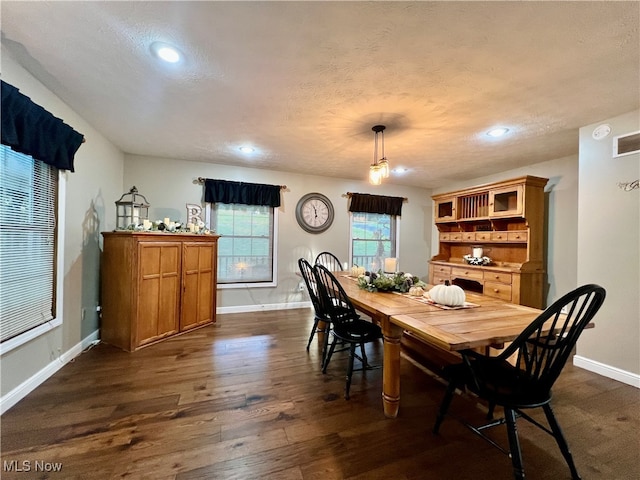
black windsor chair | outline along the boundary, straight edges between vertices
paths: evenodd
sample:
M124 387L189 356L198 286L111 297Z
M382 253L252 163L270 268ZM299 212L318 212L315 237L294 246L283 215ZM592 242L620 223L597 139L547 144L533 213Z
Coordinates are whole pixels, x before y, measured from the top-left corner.
M298 259L298 265L314 309L314 323L308 341L306 348L308 352L311 343L316 333L324 333L324 337L321 360L321 365L323 364L327 349L331 320L323 311L319 294L318 286L314 272L314 267L304 258ZM324 328L318 328L322 321Z
M318 254L315 259L315 264L317 265L319 264L325 266L329 270L333 272L336 271L344 271L342 264L338 258L333 254L329 252L325 251Z
M505 416L480 427L466 426L511 457L515 479L524 479L522 456L516 428L516 417L522 417L554 437L569 467L573 479L580 479L567 443L551 407L552 387L573 350L580 334L592 319L603 303L606 293L602 287L593 284L582 286L563 296L544 311L497 357L488 357L470 350L462 351L463 362L445 367L443 373L449 382L432 431L437 434L457 388L466 388L489 404L488 420L492 420L495 406L503 407ZM483 434L481 430L506 423L510 451L506 450ZM538 407L543 408L550 429L521 411Z
M360 318L342 286L328 268L322 265L316 265L314 269L319 286L322 310L331 320L333 340L324 360L322 371L326 373L327 367L338 343L344 344L343 350L349 350L349 359L345 389L345 399L349 399L350 388L355 357L361 362L362 367L356 370L366 370L376 368L369 365L365 351L365 344L382 338L382 333L379 326ZM356 348L360 346L360 356L356 354Z

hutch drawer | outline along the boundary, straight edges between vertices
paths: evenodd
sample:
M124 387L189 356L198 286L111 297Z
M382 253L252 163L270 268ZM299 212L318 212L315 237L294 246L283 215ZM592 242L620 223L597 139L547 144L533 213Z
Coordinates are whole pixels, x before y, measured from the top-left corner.
M449 281L450 279L451 278L447 275L442 275L434 274L433 277L433 285L444 284L445 284L445 281Z
M451 271L452 267L448 266L438 265L434 265L433 268L434 275L444 276L448 277L451 275Z
M474 280L482 282L483 280L483 271L479 269L478 270L471 268L455 267L451 267L451 278L462 278Z
M506 232L501 231L499 232L491 232L490 239L490 240L494 242L498 241L503 242L508 240L508 233Z
M527 242L528 238L527 232L525 231L516 231L514 232L508 232L507 235L507 240L510 242Z
M484 282L496 282L510 285L512 282L512 278L510 273L505 273L489 271L484 271Z
M483 293L488 296L501 299L510 302L512 297L512 289L511 285L502 284L490 282L485 282L484 285Z

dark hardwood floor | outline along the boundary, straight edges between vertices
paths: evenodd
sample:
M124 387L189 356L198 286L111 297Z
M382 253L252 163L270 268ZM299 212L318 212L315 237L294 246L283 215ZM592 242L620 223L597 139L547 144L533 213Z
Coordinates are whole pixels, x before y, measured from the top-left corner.
M343 400L345 354L335 354L326 375L321 374L316 340L310 353L304 349L312 321L311 309L219 315L217 325L206 327L129 354L102 343L76 358L1 417L2 479L286 479L403 479L512 479L510 459L449 416L442 425L440 436L432 435L431 429L445 386L405 357L402 362L402 397L399 418L385 419L381 403L382 370L355 373L350 401ZM640 479L640 390L568 365L554 389L554 406L583 479ZM526 473L529 479L557 480L571 478L553 438L522 420L518 422ZM469 398L455 397L451 412L461 419L482 423L485 412ZM371 345L367 352L372 363L382 362L382 346ZM491 433L494 439L506 446L506 431L500 426Z

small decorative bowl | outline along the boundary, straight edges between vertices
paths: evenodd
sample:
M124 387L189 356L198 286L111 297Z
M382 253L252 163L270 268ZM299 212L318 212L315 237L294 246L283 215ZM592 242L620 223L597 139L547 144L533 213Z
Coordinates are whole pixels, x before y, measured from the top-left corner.
M474 257L471 255L464 255L463 258L466 263L472 265L481 266L485 266L490 264L491 263L491 259L490 258L486 256L480 257Z

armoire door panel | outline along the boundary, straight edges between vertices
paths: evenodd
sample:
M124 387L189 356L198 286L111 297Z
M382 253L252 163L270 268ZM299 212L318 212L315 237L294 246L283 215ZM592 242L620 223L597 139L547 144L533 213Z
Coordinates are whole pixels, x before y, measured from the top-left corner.
M138 341L142 343L160 337L172 334L178 331L178 304L180 296L179 285L180 253L180 243L150 244L140 243L141 268L142 274L140 281L141 287L138 308Z
M213 296L215 292L212 288L214 275L216 244L190 244L186 243L183 250L183 283L182 314L179 328L183 330L213 321Z

